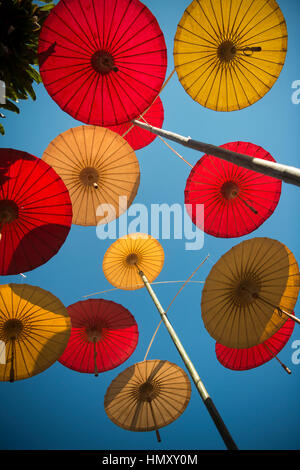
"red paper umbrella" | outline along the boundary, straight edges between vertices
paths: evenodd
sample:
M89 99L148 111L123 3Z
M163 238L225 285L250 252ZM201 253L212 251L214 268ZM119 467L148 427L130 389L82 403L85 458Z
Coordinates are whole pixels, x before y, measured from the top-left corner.
M115 125L131 121L147 109L161 89L165 76L167 64L167 55L164 37L156 19L146 6L137 0L60 0L44 22L40 35L38 52L41 76L48 93L62 109L76 119L85 123L103 126Z
M118 366L128 359L135 349L138 341L138 328L135 319L127 309L115 302L102 299L90 299L70 305L67 309L70 316L72 325L71 334L67 347L59 360L63 365L75 371L87 373L93 373L97 376L99 372L103 372L114 368Z
M288 342L293 332L295 323L292 319L288 319L282 327L272 336L264 342L252 347L239 349L226 347L217 342L215 348L217 359L226 368L239 371L255 368L273 359L274 357L279 360L276 356ZM279 361L285 370L290 373L290 370L283 364Z
M10 275L29 271L43 264L56 254L68 235L72 221L72 207L68 191L62 180L50 166L40 159L22 151L4 148L0 150L0 227L1 232L0 249L0 275Z
M243 236L257 229L267 218L271 216L277 205L281 194L281 181L254 171L243 168L210 155L204 155L193 168L186 183L185 194L185 201L187 211L196 225L207 233L216 237L230 238ZM226 149L253 157L271 161L275 161L271 155L261 147L251 143L241 142L234 142L220 146ZM204 218L197 217L199 204L204 205Z
M108 126L110 129L124 137L134 150L138 150L148 145L154 141L157 136L151 132L132 125L132 123L126 123L118 126ZM158 96L155 101L143 116L144 120L149 124L155 127L161 128L163 123L164 117L164 109L161 100ZM132 129L128 132L127 132L130 127Z

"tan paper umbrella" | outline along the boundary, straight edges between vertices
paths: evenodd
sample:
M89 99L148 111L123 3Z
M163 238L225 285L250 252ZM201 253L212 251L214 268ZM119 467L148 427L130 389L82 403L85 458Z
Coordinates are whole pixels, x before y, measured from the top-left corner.
M287 50L287 29L284 17L276 1L272 0L193 0L184 12L177 29L174 45L174 58L175 66L179 79L185 90L194 100L204 106L217 111L231 111L244 108L254 103L260 99L269 91L276 81L283 67Z
M203 290L201 304L203 322L210 335L220 343L230 348L249 348L264 342L280 329L289 317L298 322L300 321L292 314L299 294L300 282L299 268L295 258L291 251L279 241L267 238L256 238L242 242L235 246L221 257L219 261L214 265L206 280Z
M147 360L133 365L121 373L113 380L106 393L104 401L105 410L109 418L117 425L126 430L143 432L155 430L159 441L158 429L168 425L177 419L184 411L189 403L191 392L191 384L184 370L175 364L165 360Z
M103 224L115 219L125 212L134 200L138 190L140 178L139 163L133 150L127 142L118 134L106 128L94 126L81 126L72 128L56 137L49 145L41 158L52 166L63 180L69 191L73 209L73 223L85 226Z
M103 260L103 272L108 281L115 287L127 290L133 290L141 288L144 286L141 282L139 271L142 271L147 277L149 282L153 282L161 271L164 261L164 252L160 243L150 235L146 234L137 233L124 236L115 241L108 249L105 254Z
M43 371L52 365L60 357L67 345L71 330L71 323L67 310L60 300L49 292L37 287L25 284L10 284L0 286L0 341L5 343L6 364L0 364L0 380L11 382L31 377Z

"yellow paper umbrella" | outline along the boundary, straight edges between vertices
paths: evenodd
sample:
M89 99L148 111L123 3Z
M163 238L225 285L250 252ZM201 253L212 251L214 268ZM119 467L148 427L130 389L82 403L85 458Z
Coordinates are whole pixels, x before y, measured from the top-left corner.
M159 441L160 441L158 429L168 425L177 419L184 411L189 403L191 392L191 384L185 372L177 365L165 360L147 360L133 365L121 373L113 380L106 393L104 403L105 410L109 418L117 425L126 430L143 432L155 430Z
M292 313L298 297L300 285L300 277L298 265L292 252L283 244L279 241L267 238L255 238L243 242L235 246L221 257L219 261L214 265L206 280L203 290L201 304L203 322L210 335L223 345L232 348L249 348L264 342L278 331L289 317L300 322Z
M139 163L131 146L118 134L108 129L95 126L81 126L72 128L56 137L49 145L41 158L52 166L63 180L69 191L73 209L73 223L85 226L104 224L117 218L128 209L137 194L140 178Z
M0 381L14 381L29 378L43 371L52 365L60 357L67 345L71 330L70 318L65 307L60 300L49 292L38 287L25 284L10 284L0 286L0 339L5 345L6 364L0 364Z
M127 290L133 290L141 288L145 285L141 284L140 269L147 277L149 282L153 282L161 271L164 261L164 252L160 243L154 238L147 234L136 233L130 234L120 238L113 243L105 253L103 261L103 272L108 281L115 287Z
M194 0L185 11L176 31L174 46L174 55L175 67L180 81L186 91L195 101L208 108L219 111L231 111L244 108L254 103L260 99L269 91L276 81L284 64L287 48L287 30L284 17L276 1L272 0L220 0L216 1L206 0Z

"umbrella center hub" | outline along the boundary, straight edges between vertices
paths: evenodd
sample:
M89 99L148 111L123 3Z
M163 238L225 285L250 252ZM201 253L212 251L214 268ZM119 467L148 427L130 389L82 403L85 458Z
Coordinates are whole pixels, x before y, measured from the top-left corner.
M100 74L105 75L111 72L112 71L118 71L118 69L115 65L114 59L112 55L106 51L102 50L98 51L97 51L92 55L91 62L92 66L96 72Z
M5 338L5 339L9 340L18 339L22 333L24 327L22 321L17 319L10 319L3 323L2 331Z
M149 382L145 382L141 385L140 386L138 391L139 397L139 399L142 401L151 401L155 399L157 397L158 393L157 387L153 383Z
M230 200L236 198L239 192L239 188L236 183L232 182L234 181L229 181L227 182L226 182L222 185L221 192L224 198L228 200Z
M98 172L95 168L91 167L86 167L80 172L79 177L79 178L83 185L88 186L92 186L96 188L98 188L99 177L99 173Z
M242 306L251 304L254 300L258 298L261 286L259 280L254 276L249 277L249 278L242 280L239 284L237 288L237 293L236 291L238 303Z
M87 328L86 331L87 338L89 342L97 342L101 339L102 333L102 329L100 328Z
M17 204L13 201L9 200L1 200L0 203L0 224L4 223L8 223L12 222L18 218L19 213Z
M217 52L218 58L223 62L229 62L235 58L237 51L235 44L231 41L230 40L226 40L221 43L218 47Z
M134 253L129 254L126 258L126 264L132 266L132 265L136 265L138 261L138 256Z

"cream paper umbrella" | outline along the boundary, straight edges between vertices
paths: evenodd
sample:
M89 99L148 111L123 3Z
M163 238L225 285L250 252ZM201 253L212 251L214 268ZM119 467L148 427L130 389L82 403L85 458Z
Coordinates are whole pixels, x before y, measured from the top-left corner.
M113 380L106 393L104 401L105 410L109 418L117 425L126 430L143 432L155 430L159 441L160 441L158 429L168 425L177 419L184 411L189 403L191 392L191 384L184 370L175 364L165 360L148 360L134 364L122 372Z
M299 319L292 314L298 297L300 285L300 276L297 262L292 252L281 242L267 238L255 238L245 241L235 246L221 257L211 270L207 278L203 289L201 302L202 318L205 326L211 336L224 346L231 348L249 348L264 342L278 331L290 317L299 323Z
M138 160L131 146L118 134L109 129L95 126L81 126L72 128L56 137L48 146L43 154L42 159L52 166L63 180L69 191L73 209L73 224L88 226L92 225L105 224L117 218L129 208L137 193L140 180L140 172Z

